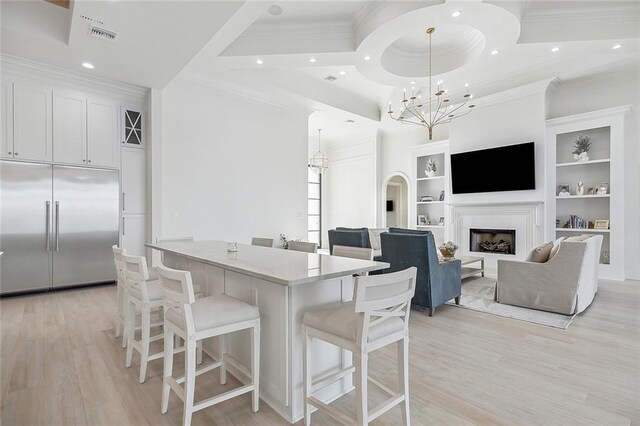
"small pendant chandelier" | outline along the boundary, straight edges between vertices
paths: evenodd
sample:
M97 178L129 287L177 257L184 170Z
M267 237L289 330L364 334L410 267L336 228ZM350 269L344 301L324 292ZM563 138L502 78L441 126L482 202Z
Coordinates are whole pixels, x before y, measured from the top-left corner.
M437 125L451 122L454 119L469 114L476 105L470 104L467 109L458 114L455 113L472 100L473 96L468 91L468 83L466 86L466 92L462 103L455 107L449 104L450 100L445 97L447 91L442 86L442 81L437 82L437 90L434 94L432 90L432 35L435 31L435 27L430 27L425 31L429 36L429 86L428 111L424 111L427 106L423 103L421 94L415 94L415 86L412 87L411 97L407 100L406 91L405 89L399 112L395 117L391 102L389 102L389 108L388 113L391 118L404 124L413 124L427 127L429 135L429 140L432 140L433 127ZM433 94L436 97L435 102L437 105L434 112L433 108Z
M323 174L327 172L329 163L329 159L326 156L321 150L321 144L320 146L321 136L321 129L318 129L318 150L309 160L309 167L315 168L318 172Z

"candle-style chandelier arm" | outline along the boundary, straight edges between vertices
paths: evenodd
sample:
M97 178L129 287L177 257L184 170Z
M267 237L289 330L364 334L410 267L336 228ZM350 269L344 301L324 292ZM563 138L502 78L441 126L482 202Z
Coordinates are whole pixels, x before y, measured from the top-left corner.
M461 114L456 115L456 112L468 104L472 97L468 90L468 85L466 85L467 91L464 96L464 101L455 107L451 107L449 100L444 96L446 92L442 86L442 81L437 82L437 90L434 94L431 89L432 85L432 35L435 31L435 28L431 27L425 30L429 37L429 70L428 68L429 85L428 100L426 97L424 102L420 102L422 92L415 93L413 86L412 89L412 96L407 100L405 89L399 111L399 115L395 116L390 101L388 113L391 119L398 121L404 124L412 124L426 127L429 131L429 140L432 140L432 136L433 127L439 124L449 123L455 118L461 117L470 113L475 105L469 105L469 110ZM422 109L428 108L428 116ZM435 96L435 103L433 98ZM435 105L435 112L433 108Z

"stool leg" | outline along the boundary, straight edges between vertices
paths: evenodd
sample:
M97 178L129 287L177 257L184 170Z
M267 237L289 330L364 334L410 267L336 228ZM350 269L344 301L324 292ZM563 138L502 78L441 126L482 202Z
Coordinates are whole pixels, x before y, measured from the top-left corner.
M126 348L128 341L128 333L129 325L128 327L129 315L129 304L128 295L126 291L127 290L123 290L123 304L122 306L123 320L122 345L121 343L122 348Z
M196 347L196 361L198 365L201 365L203 361L203 343L202 341L198 341Z
M127 308L127 320L128 324L127 329L127 345L126 366L128 369L131 365L133 352L133 341L135 337L136 308L134 304L129 301Z
M120 337L122 325L121 318L123 318L123 289L119 281L117 284L117 314L118 316L116 320L115 331L115 338Z
M302 346L303 354L303 390L304 412L304 420L305 426L310 426L311 422L311 413L310 406L307 401L311 393L311 382L312 380L310 372L310 362L309 351L311 343L311 337L307 333L306 327L303 325L303 348Z
M251 360L252 368L252 380L254 387L252 394L252 408L253 412L257 412L259 409L259 389L260 367L260 324L258 319L257 325L251 329L250 334L251 334L252 346Z
M404 396L404 400L401 404L403 425L408 426L410 423L409 389L409 338L407 337L397 342L398 365L399 383L399 387Z
M195 386L196 360L196 355L195 351L196 347L196 342L189 337L185 343L185 371L184 394L184 409L183 426L190 426L193 412L193 406Z
M368 353L361 351L358 353L354 353L354 358L356 382L355 385L356 389L357 421L358 425L368 425L368 397L367 388L368 366Z
M227 336L222 334L219 338L219 359L221 363L220 372L220 382L223 386L227 381L226 374L226 365L225 354L227 350L226 345L227 347Z
M172 377L173 364L174 336L174 332L165 326L164 333L164 364L163 379L162 402L161 411L164 415L167 412L171 388L169 384L168 378Z
M142 340L141 344L142 346L140 367L139 382L143 384L146 379L146 374L149 354L150 336L150 308L146 306L142 309L141 320L141 328Z

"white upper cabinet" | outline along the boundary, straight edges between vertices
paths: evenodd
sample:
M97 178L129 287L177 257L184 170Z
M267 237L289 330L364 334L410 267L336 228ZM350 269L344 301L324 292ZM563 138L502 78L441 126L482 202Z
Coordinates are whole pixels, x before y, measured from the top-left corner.
M52 161L52 91L49 87L29 84L13 83L13 152L7 148L6 152L12 152L13 158L18 159L45 161Z
M54 94L53 105L54 117L53 121L54 135L53 139L54 155L53 159L57 163L86 164L87 160L86 142L87 138L86 128L87 122L86 97L80 94L55 91Z
M137 214L145 213L146 197L146 180L145 176L146 170L146 151L134 148L124 147L122 151L121 178L122 197L121 204L123 213L128 214L134 213Z
M87 162L94 166L118 168L120 157L120 146L118 143L118 114L119 106L110 102L93 98L89 98L87 104Z

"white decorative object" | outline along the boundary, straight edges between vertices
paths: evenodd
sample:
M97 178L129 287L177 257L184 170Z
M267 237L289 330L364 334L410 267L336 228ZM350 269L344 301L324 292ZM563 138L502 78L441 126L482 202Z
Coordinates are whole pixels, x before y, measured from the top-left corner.
M238 251L237 244L236 242L228 242L227 245L227 251L230 252L236 252Z
M597 189L597 195L607 195L608 191L608 183L599 183Z
M576 195L580 195L578 196L584 195L584 185L582 181L579 181L576 186Z
M429 158L428 162L427 163L427 167L425 171L426 176L429 177L434 177L436 174L436 169L437 171L436 165L432 158Z
M588 153L590 149L591 145L590 138L586 135L581 135L576 139L574 147L575 149L572 153L573 157L576 161L581 162L589 161Z

